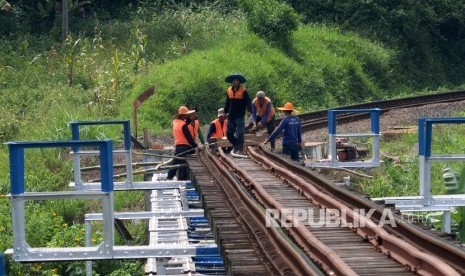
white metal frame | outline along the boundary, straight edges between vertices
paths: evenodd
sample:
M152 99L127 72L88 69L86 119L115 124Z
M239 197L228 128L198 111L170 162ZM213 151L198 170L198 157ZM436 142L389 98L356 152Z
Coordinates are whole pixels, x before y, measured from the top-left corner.
M418 122L419 148L419 180L420 184L419 191L420 196L402 197L395 197L375 198L372 200L383 201L388 204L393 204L402 212L435 211L442 211L443 215L442 232L451 233L451 208L461 206L465 206L465 194L447 195L431 195L431 167L433 162L465 161L465 154L432 155L432 134L433 125L438 124L465 124L465 117L457 117L455 118L420 118Z
M80 126L87 126L108 125L123 124L124 141L124 149L117 150L113 150L113 154L125 155L126 172L127 176L125 182L114 182L114 190L144 190L167 189L185 188L191 181L174 181L170 180L133 182L132 163L132 155L130 135L130 124L129 120L114 120L112 121L81 121L71 122L70 125L72 134L72 138L75 142L80 140ZM82 151L77 148L73 148L73 159L74 181L70 183L69 187L74 187L75 191L87 190L100 190L101 182L83 182L81 175L81 156L87 155L94 156L98 155L99 151Z
M179 245L163 244L143 246L114 246L113 171L113 156L111 139L102 141L69 141L29 142L13 142L7 143L10 153L10 172L13 227L13 248L6 253L12 253L14 261L25 262L91 260L114 259L144 258L173 256L174 257L187 257L208 252L210 248L216 248L216 245ZM102 203L102 212L104 239L102 243L96 246L53 248L38 247L33 249L26 241L25 226L25 201L36 200L77 199L100 199ZM24 148L70 147L76 149L90 146L98 146L101 163L102 182L100 191L77 191L55 192L25 192ZM90 233L90 229L86 223L86 238ZM163 210L167 215L170 211ZM177 211L189 212L184 209Z
M103 141L66 141L36 142L12 142L8 143L10 158L10 172L12 211L13 233L13 248L12 253L15 261L75 260L85 258L111 258L114 254L113 250L114 240L113 211L113 190L112 165L112 141L107 140ZM104 237L103 241L100 245L93 247L45 248L43 247L33 248L26 242L25 205L25 201L32 200L77 199L98 199L102 201L102 211L105 218L103 222ZM25 160L24 149L30 148L70 147L78 148L82 146L98 146L101 165L102 182L100 191L62 192L25 192Z
M380 164L380 109L377 108L373 109L359 109L337 110L328 110L328 122L329 148L330 162L308 162L304 164L309 167L356 167L364 168L371 167L378 167ZM337 160L336 137L372 137L372 156L371 160L363 161L342 162ZM338 134L336 130L337 124L337 114L347 114L349 113L370 113L371 123L371 133L352 133Z
M110 125L120 124L123 125L124 141L124 150L114 150L113 154L125 154L126 174L126 181L116 183L116 185L119 189L122 186L131 188L133 184L132 163L131 143L130 136L130 124L129 120L114 120L110 121L79 121L71 122L70 125L72 136L73 141L80 141L80 127L83 126ZM89 155L93 156L98 155L98 151L80 151L79 148L73 148L72 152L73 156L74 183L75 190L87 190L88 183L84 183L81 178L81 156L85 155Z

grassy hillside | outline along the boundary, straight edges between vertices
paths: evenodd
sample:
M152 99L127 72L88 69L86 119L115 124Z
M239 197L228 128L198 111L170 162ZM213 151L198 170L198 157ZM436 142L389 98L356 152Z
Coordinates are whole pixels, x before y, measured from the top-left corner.
M138 118L140 126L156 132L168 129L172 118L181 104L198 107L201 120L207 122L215 116L215 110L224 105L225 91L228 85L224 80L226 76L235 72L240 72L245 75L248 81L246 85L252 97L259 90L264 90L273 100L276 105L281 105L290 100L300 109L305 111L382 98L393 86L389 79L395 57L392 52L375 43L360 38L352 34L343 34L338 29L322 26L302 26L294 33L292 52L287 54L273 47L253 34L240 32L246 26L236 25L236 30L228 30L234 34L225 38L214 47L204 50L197 50L178 59L151 67L147 74L136 84L129 99L122 106L127 118L130 114L130 101L153 84L157 87L157 93L141 107Z

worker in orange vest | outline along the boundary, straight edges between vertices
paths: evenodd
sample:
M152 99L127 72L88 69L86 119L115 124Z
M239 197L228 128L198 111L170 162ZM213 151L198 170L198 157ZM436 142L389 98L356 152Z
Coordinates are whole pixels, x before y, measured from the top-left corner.
M195 110L190 110L184 106L180 106L178 110L178 115L173 121L173 134L175 142L175 157L184 157L188 154L194 153L194 149L197 145L194 139L194 129L190 122L189 118L194 111ZM188 180L188 173L187 168L180 168L178 169L170 169L168 172L167 179L172 180L178 171L179 172L177 180ZM171 165L185 164L186 160L174 159Z
M193 125L194 133L194 140L198 137L201 144L205 144L205 138L201 128L200 127L200 123L197 114L198 109L196 108L192 108L190 109L195 111L190 116L192 127Z
M218 108L218 114L216 119L211 122L207 135L207 141L210 141L211 138L221 138L226 137L227 127L228 121L224 113L224 108L220 108L219 110Z
M252 130L259 129L266 125L268 136L275 130L275 111L272 103L270 98L266 97L264 91L258 91L255 98L252 102L252 119L251 124L253 124ZM274 152L275 148L275 140L270 141L271 148Z
M242 155L244 154L243 150L245 126L245 112L247 108L251 113L252 109L251 100L246 89L242 84L246 82L245 77L240 74L234 74L225 78L225 81L231 83L231 85L227 90L227 96L224 109L225 114L228 116L228 122L226 136L233 146L234 148L234 153Z

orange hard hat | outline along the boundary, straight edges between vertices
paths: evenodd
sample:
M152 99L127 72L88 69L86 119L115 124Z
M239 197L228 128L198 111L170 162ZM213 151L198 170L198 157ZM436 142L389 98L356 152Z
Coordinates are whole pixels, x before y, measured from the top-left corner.
M287 101L283 107L279 107L276 109L283 111L293 111L294 109L292 103L288 102Z
M178 110L178 115L184 115L191 114L195 112L195 110L190 110L185 106L180 106Z

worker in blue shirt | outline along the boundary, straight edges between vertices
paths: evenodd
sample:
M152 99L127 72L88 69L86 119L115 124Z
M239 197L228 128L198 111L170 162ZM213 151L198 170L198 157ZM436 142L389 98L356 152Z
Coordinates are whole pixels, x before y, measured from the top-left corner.
M270 141L274 140L280 132L284 130L284 134L282 142L283 154L288 154L293 161L299 161L299 152L301 148L302 137L301 136L301 120L296 116L292 115L293 110L294 111L292 103L288 102L283 107L279 107L278 110L284 111L285 115L278 127L273 132L263 143L266 144Z

